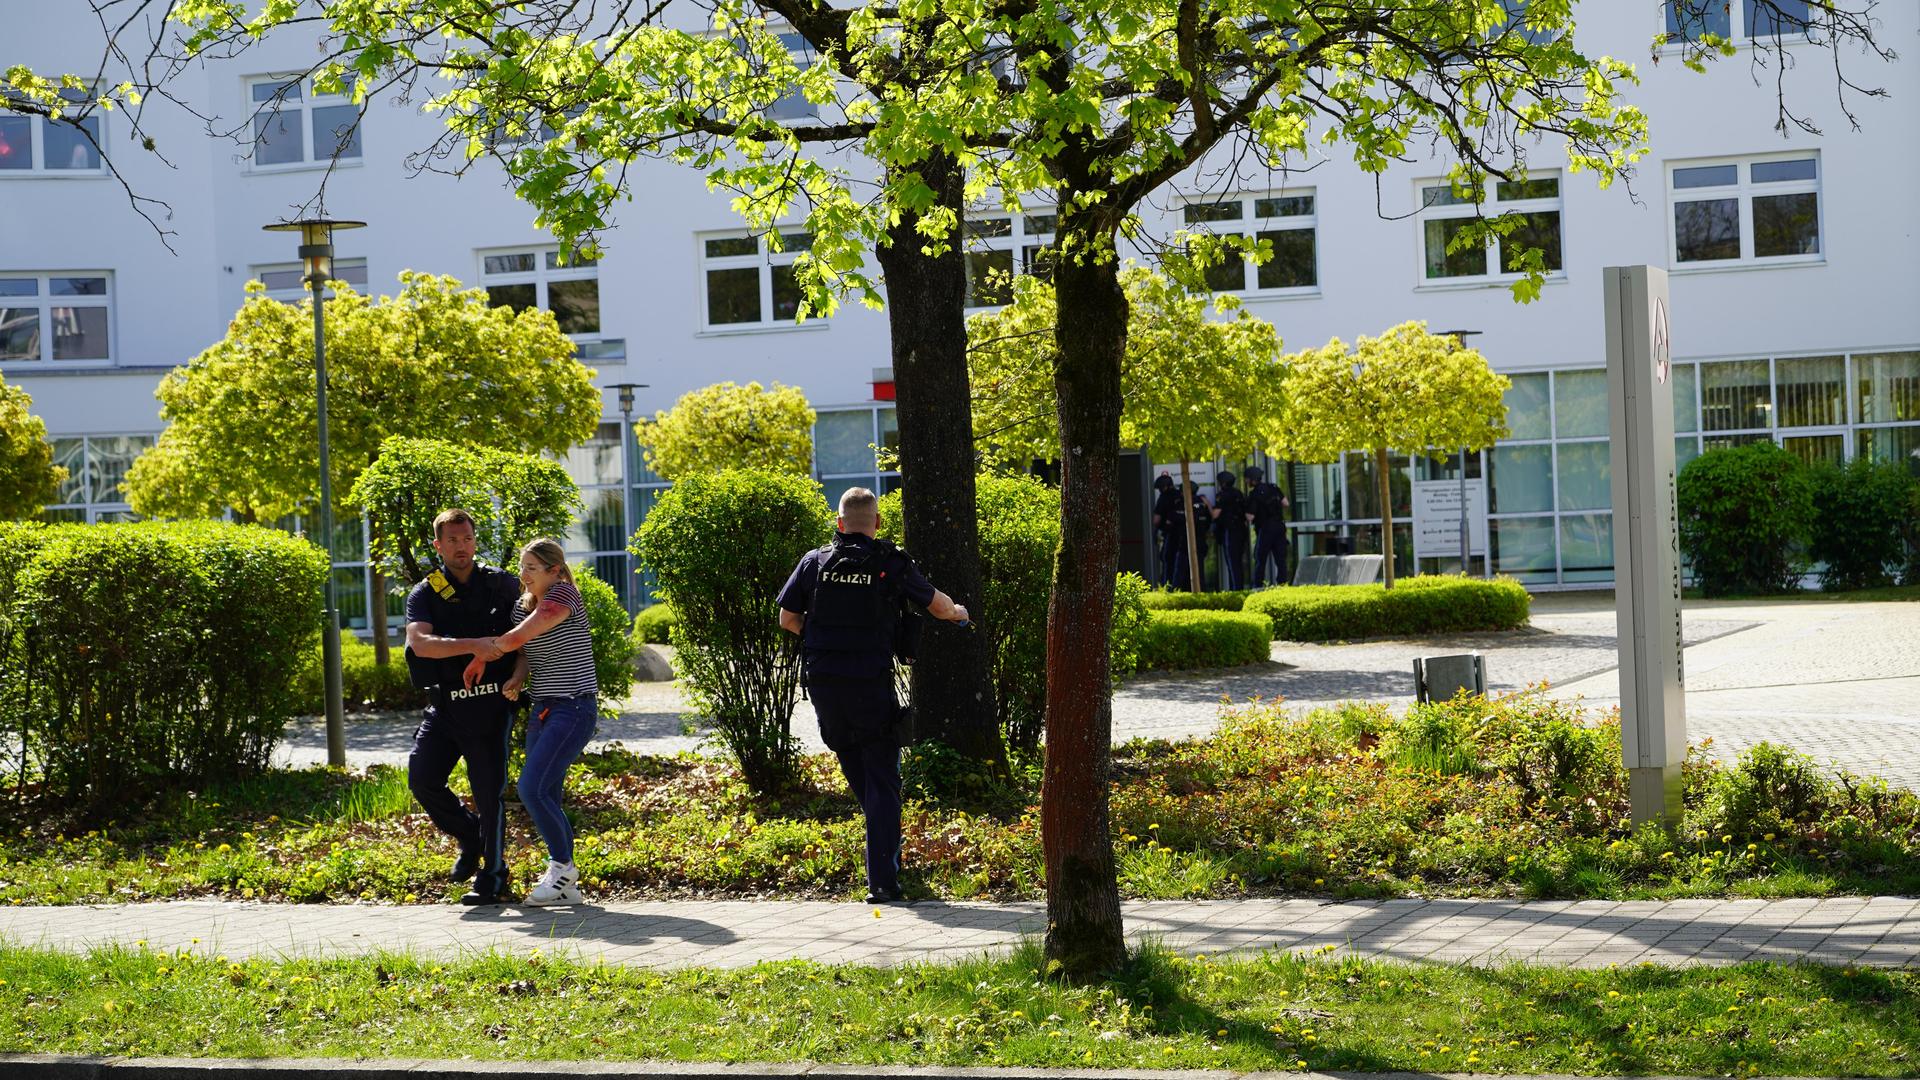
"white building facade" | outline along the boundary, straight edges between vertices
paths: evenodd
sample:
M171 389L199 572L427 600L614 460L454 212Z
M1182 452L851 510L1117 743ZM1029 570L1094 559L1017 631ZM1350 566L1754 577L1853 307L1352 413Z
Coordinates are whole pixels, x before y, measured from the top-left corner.
M1398 167L1376 180L1337 155L1286 174L1217 176L1159 194L1142 216L1162 236L1193 225L1270 239L1275 258L1216 271L1214 287L1236 292L1294 348L1376 333L1407 318L1478 333L1470 342L1510 379L1510 439L1468 461L1468 475L1488 480L1490 568L1544 589L1612 579L1600 268L1645 262L1670 269L1679 454L1766 438L1813 458L1920 459L1920 200L1920 67L1851 56L1849 76L1890 96L1848 98L1861 130L1845 122L1824 48L1795 44L1785 93L1825 134L1776 130L1776 85L1750 47L1699 76L1650 44L1665 26L1658 0L1575 5L1584 51L1636 58L1643 83L1626 95L1652 117L1652 151L1629 190L1567 173L1550 147L1533 152L1528 182L1494 186L1488 210L1528 213L1527 240L1547 252L1550 274L1536 303L1514 303L1501 251L1444 253L1462 206L1444 188L1445 161ZM601 434L568 460L589 504L568 545L613 581L626 575L625 538L662 489L622 438L616 384L639 383L637 415L669 406L681 393L720 380L798 385L819 412L815 470L832 498L850 484L892 488L869 448L893 438L886 316L851 303L833 318L795 323L789 261L747 230L694 170L643 162L597 264L566 267L493 166L481 162L461 178L412 169L410 159L442 134L438 119L382 102L354 127L352 107L286 75L312 64L312 46L287 37L190 70L176 94L244 128L223 140L177 109L149 108L150 153L131 142L124 115L100 114L98 134L134 193L160 202L136 204L85 143L39 120L0 113L0 374L29 392L70 478L50 517L98 522L128 513L119 485L131 460L159 434L157 381L221 336L252 277L279 295L298 296L291 238L260 229L310 203L324 180L327 212L369 223L336 239L341 275L369 292L392 291L402 269L454 275L507 303L551 307L606 391ZM1280 468L1294 503L1295 552L1379 549L1377 486L1365 457ZM0 61L51 71L87 69L99 56L79 13L21 4L10 15ZM975 270L1024 270L1044 256L1051 218L983 209L969 225L969 258ZM364 544L348 525L339 552L343 615L365 621ZM1902 3L1880 7L1879 39L1900 52L1920 35L1920 8ZM1455 461L1395 460L1404 478L1451 478ZM1724 30L1744 40L1751 0L1732 0ZM279 98L278 112L249 119L257 104ZM1459 559L1436 558L1420 569L1455 570Z

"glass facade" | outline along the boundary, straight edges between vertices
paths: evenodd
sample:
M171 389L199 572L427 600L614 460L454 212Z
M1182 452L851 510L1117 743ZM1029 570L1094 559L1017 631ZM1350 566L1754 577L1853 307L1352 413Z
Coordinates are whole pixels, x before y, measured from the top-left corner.
M1484 452L1467 455L1469 478L1488 479L1490 568L1534 587L1576 586L1613 580L1610 452L1605 371L1589 369L1504 373L1512 384L1505 397L1510 435ZM1677 466L1708 450L1771 439L1810 461L1843 461L1858 455L1906 463L1920 476L1920 351L1736 359L1677 363L1671 369ZM1285 470L1291 498L1296 554L1379 552L1378 484L1372 455L1350 454L1335 465L1291 464ZM1397 575L1414 573L1405 495L1407 481L1457 477L1458 457L1395 456L1391 459ZM1458 572L1458 555L1420 560L1419 572ZM1486 571L1477 557L1470 571Z

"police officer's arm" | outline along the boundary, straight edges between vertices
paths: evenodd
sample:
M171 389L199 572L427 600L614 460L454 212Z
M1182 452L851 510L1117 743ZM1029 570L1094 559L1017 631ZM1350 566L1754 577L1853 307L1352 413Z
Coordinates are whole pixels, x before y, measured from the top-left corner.
M779 610L778 622L780 627L784 630L797 635L803 633L805 617L804 613L791 611L783 608Z
M936 589L932 600L927 606L928 612L934 617L945 621L962 622L969 621L970 616L964 606L956 603L944 592Z
M406 624L406 647L419 657L435 659L472 655L485 651L486 639L445 637L436 635L432 623L416 621Z

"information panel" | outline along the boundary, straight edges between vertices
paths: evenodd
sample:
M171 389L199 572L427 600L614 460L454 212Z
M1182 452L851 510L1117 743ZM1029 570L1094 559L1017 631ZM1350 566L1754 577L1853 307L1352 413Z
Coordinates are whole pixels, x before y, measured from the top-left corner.
M1415 558L1459 556L1460 546L1462 485L1457 479L1447 480L1415 481L1412 488L1412 515ZM1467 525L1471 556L1482 556L1487 552L1487 512L1485 480L1471 479L1465 484Z

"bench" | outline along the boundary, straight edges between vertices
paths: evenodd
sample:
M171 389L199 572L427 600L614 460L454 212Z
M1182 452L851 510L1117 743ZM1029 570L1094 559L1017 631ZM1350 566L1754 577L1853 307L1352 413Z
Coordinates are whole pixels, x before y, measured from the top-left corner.
M1384 556L1374 555L1317 555L1300 557L1292 585L1349 585L1370 584L1380 579Z

